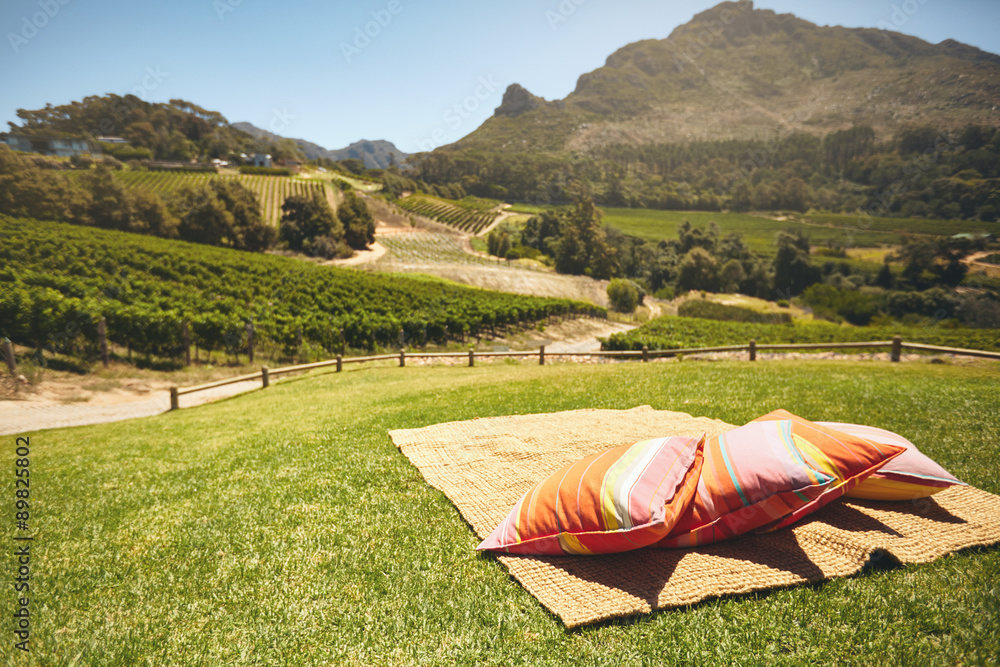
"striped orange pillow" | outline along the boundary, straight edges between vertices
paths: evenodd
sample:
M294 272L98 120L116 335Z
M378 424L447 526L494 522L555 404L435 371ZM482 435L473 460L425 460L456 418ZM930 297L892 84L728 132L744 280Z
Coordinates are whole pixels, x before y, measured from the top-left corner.
M713 543L779 522L813 502L836 480L833 476L808 464L792 432L792 423L787 421L748 424L710 439L705 446L705 460L696 494L690 506L665 539L654 546L664 548L691 547Z
M652 544L667 534L691 501L702 470L704 440L684 437L659 438L622 446L589 456L554 473L528 491L478 549L541 555L614 553L636 549Z
M845 495L888 462L906 451L905 447L876 441L863 437L842 432L810 421L792 414L785 410L779 409L758 418L753 422L764 422L778 420L788 420L792 422L792 432L797 444L811 466L834 477L835 481L818 497L775 524L763 527L766 530L775 530L789 525L806 515L819 509L835 499Z

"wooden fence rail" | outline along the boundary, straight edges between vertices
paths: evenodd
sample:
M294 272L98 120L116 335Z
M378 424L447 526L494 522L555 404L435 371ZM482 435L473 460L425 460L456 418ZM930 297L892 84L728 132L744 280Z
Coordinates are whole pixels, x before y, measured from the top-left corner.
M270 377L332 366L336 366L336 371L341 372L344 364L397 360L400 367L404 367L407 359L468 358L469 366L474 366L476 357L538 358L540 364L544 366L546 358L561 357L603 357L615 359L640 359L645 362L655 358L718 352L749 352L749 361L755 361L757 350L798 350L890 348L890 360L899 363L903 349L969 356L1000 360L1000 352L995 352L903 342L898 335L890 341L877 341L830 343L792 343L758 344L752 339L745 345L737 345L661 350L649 350L645 347L641 350L577 352L546 352L544 345L537 351L506 351L476 352L473 348L466 352L420 353L408 353L402 350L397 354L388 354L348 358L339 355L334 359L273 369L265 367L259 372L194 386L180 388L170 387L171 409L176 410L179 406L179 396L240 382L255 380L261 380L263 389L269 386Z

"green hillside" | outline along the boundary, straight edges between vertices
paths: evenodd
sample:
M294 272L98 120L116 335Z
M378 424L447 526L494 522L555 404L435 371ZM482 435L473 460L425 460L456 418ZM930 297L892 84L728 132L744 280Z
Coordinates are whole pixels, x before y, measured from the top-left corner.
M298 146L289 139L256 138L232 125L221 113L205 109L185 100L175 99L165 103L151 103L131 94L123 96L109 94L101 96L93 95L70 103L33 110L17 109L20 124L11 124L11 132L18 135L47 137L58 136L83 137L95 140L100 136L124 137L128 143L124 159L151 159L184 161L217 158L227 159L240 153L270 153L275 159L292 158L302 160L306 159ZM121 144L104 144L104 150L112 155L123 150Z

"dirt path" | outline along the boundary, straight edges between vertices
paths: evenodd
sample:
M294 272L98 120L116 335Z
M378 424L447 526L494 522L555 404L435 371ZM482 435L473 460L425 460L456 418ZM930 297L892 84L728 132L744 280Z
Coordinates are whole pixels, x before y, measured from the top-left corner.
M376 261L386 253L386 248L377 242L372 243L368 250L357 251L354 256L346 259L335 259L320 263L324 266L338 266L342 267L351 266L355 266Z
M46 381L7 400L0 400L0 436L40 430L105 423L154 416L169 411L169 381L134 378L122 381L121 386L108 390L88 390L82 387L79 379L62 378ZM550 325L545 332L523 332L516 340L499 339L497 343L509 345L514 349L531 348L535 338L542 338L551 352L585 352L600 349L598 338L633 328L633 325L621 324L598 319L582 318ZM215 388L179 397L180 408L188 408L260 389L260 381L253 380Z
M986 263L977 261L985 257L996 254L996 251L987 250L987 251L978 252L968 256L961 261L968 265L970 269L975 268L985 275L993 277L1000 277L1000 265Z
M567 328L560 330L556 329L562 325L547 328L542 337L563 338L546 346L546 351L553 353L583 353L601 350L601 344L598 338L608 337L612 334L627 331L633 329L635 325L612 322L604 320L575 320L567 323Z
M64 403L43 397L29 397L23 400L10 400L0 401L0 436L38 430L104 423L158 415L170 409L169 389L157 389L144 397L128 396L118 392L100 396L93 401ZM192 407L260 388L260 381L247 381L215 388L179 397L180 408Z
M500 213L491 223L491 224L479 231L477 235L481 237L486 235L508 218L516 214L510 211L506 210L512 206L509 204L502 204L495 209Z

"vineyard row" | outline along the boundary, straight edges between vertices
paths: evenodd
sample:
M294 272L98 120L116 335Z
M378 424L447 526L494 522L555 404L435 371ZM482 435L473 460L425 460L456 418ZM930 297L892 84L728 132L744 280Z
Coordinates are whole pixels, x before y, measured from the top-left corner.
M397 205L406 210L429 218L459 230L475 235L479 233L493 222L499 214L494 211L481 211L456 205L443 200L422 195L413 195L396 200Z

